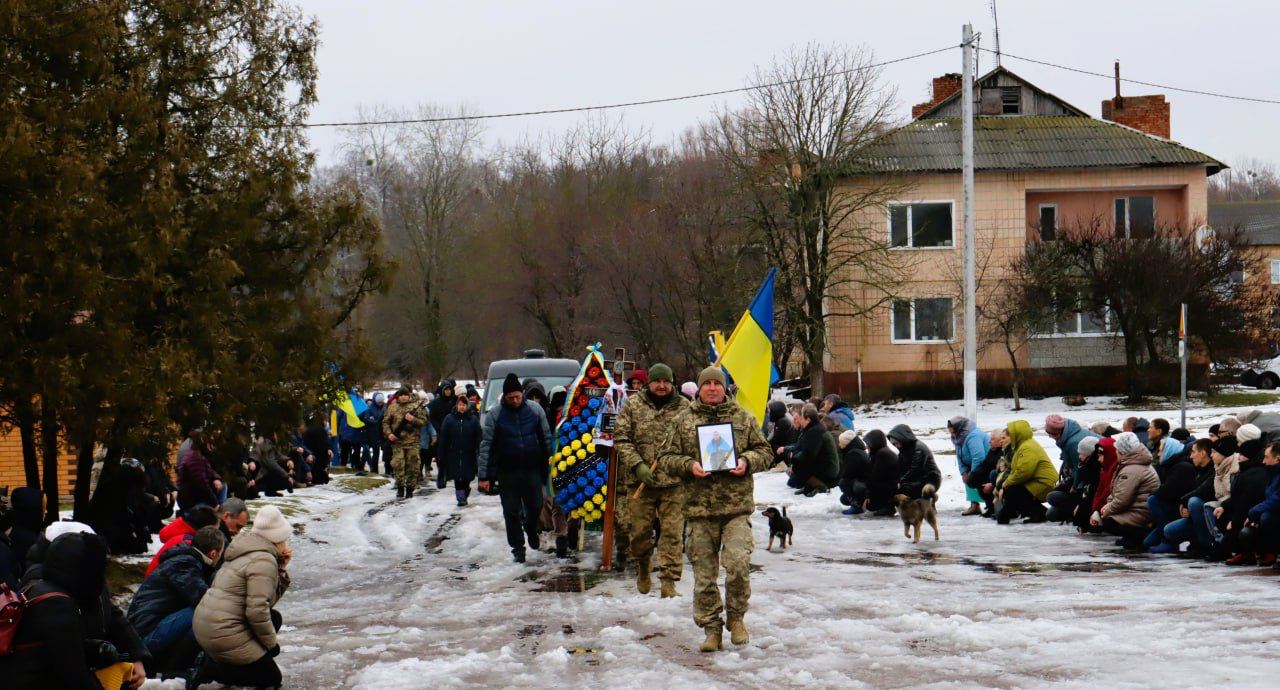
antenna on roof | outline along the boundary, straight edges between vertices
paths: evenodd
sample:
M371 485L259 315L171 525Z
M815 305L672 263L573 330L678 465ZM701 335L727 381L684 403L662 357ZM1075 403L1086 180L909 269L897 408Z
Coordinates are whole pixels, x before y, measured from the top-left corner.
M990 0L990 7L994 25L994 44L995 60L998 68L1001 64L1001 54L997 13L996 0Z

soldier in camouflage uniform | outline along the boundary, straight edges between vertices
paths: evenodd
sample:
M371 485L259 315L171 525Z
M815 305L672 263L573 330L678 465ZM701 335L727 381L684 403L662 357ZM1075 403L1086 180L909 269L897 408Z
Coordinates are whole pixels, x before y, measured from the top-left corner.
M394 473L398 498L411 498L418 487L421 474L419 455L420 432L427 422L427 416L423 406L414 399L411 391L405 386L397 391L393 401L388 405L382 420L383 435L391 444L391 465Z
M683 398L674 392L672 370L666 364L655 364L650 368L645 390L628 398L618 417L615 442L622 478L633 478L644 485L637 497L632 489L627 501L627 517L631 554L638 564L637 590L644 595L651 587L650 573L654 549L653 522L659 521L658 562L662 598L676 597L675 583L682 573L683 495L680 478L654 468L659 448L668 436L676 414L689 406Z
M772 465L773 455L756 419L727 397L724 376L720 369L712 367L702 370L698 380L698 395L690 405L676 416L671 434L659 454L659 468L670 475L681 477L686 495L685 512L689 529L686 548L693 567L695 583L694 621L707 634L700 651L712 652L722 649L723 613L727 613L727 623L734 645L748 644L749 636L743 621L750 595L749 562L754 545L749 518L754 509L754 485L751 474L767 470ZM737 465L732 471L709 474L700 464L698 425L731 422ZM723 605L716 581L722 563L725 570L725 597Z

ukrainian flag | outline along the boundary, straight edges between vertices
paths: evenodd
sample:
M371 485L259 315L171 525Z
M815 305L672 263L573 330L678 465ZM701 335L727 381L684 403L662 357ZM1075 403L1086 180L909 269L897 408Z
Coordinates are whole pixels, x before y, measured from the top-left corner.
M339 391L335 393L334 397L336 410L344 413L344 420L350 428L362 428L366 425L358 416L368 409L368 405L359 396L350 392L344 393ZM334 429L336 433L336 423Z
M738 387L737 402L762 424L766 417L766 408L775 372L772 361L772 340L773 334L775 267L768 274L751 303L720 352L719 364L732 378Z

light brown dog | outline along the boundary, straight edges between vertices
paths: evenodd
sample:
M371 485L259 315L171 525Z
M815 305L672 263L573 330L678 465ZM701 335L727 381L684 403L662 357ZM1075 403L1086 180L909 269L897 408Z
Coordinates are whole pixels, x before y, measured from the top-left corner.
M924 521L928 522L932 528L935 536L935 541L940 539L937 521L936 503L937 499L936 488L930 484L926 484L922 490L922 498L912 499L905 495L899 494L894 497L898 512L904 524L904 535L912 539L912 530L914 526L914 534L913 543L919 543L921 534L921 526Z

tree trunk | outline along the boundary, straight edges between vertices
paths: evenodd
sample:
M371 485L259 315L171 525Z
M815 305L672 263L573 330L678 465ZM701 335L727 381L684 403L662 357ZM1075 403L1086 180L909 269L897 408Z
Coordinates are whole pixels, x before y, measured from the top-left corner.
M824 348L821 335L819 333L816 337L812 337L804 349L811 391L810 397L823 397L825 393L824 371L823 362Z
M89 517L90 484L92 479L97 420L96 415L88 414L77 436L76 442L77 454L77 471L73 494L73 515L75 520L88 523ZM97 405L93 405L88 409L97 409Z
M44 468L43 475L43 491L46 503L45 524L51 524L59 519L58 455L58 424L56 411L47 396L41 396L41 421L42 451Z
M20 434L26 486L32 488L40 488L39 459L35 436L35 412L33 402L29 399L23 399L16 406L16 413Z
M1129 338L1125 336L1126 375L1127 373L1128 394L1126 402L1130 404L1136 404L1141 402L1143 397L1143 387L1141 383L1141 377L1135 343L1131 343Z
M1020 368L1017 362L1016 351L1009 345L1009 341L1006 339L1005 344L1006 350L1009 356L1013 373L1013 379L1011 388L1014 401L1013 411L1018 411L1022 410L1019 390L1020 386L1021 374Z

